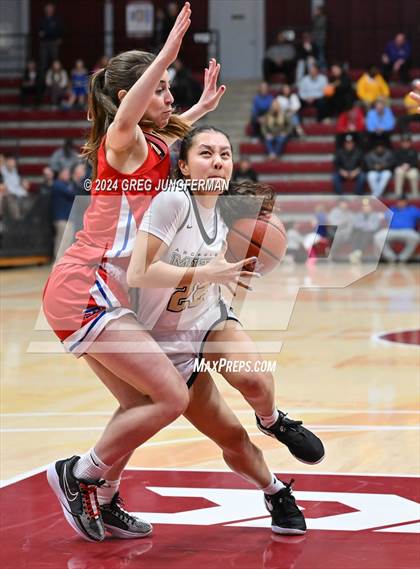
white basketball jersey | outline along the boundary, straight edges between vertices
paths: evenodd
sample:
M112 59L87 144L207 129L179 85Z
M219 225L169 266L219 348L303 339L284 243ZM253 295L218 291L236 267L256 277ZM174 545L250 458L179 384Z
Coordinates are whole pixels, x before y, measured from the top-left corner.
M192 267L206 264L219 254L227 235L228 229L217 207L209 209L203 206L198 199L191 195L185 190L160 193L153 201L143 217L139 229L156 236L169 247L160 260L179 267ZM196 283L176 288L138 289L138 319L148 329L167 330L187 330L208 310L217 305L221 297L220 285L216 284L205 284Z

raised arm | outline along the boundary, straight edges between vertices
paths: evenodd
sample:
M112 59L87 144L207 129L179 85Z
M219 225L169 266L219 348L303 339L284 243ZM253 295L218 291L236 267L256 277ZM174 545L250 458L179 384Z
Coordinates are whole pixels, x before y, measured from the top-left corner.
M169 65L176 59L184 36L190 25L191 10L189 2L186 2L179 15L163 47L152 64L147 69L126 94L122 100L114 119L107 133L107 146L116 152L125 151L136 142L139 132L138 124L144 115L163 74Z

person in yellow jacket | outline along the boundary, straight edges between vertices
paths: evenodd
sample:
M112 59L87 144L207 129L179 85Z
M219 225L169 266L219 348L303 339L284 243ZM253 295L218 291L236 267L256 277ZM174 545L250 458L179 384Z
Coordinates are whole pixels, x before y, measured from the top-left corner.
M377 98L388 98L390 95L390 90L388 85L378 70L377 66L370 66L362 76L358 80L356 84L356 90L358 98L362 100L369 107Z
M403 101L406 112L406 114L400 117L398 121L398 126L399 130L403 133L407 133L409 130L410 124L414 122L420 122L420 79L414 79L412 82L412 91L405 96Z

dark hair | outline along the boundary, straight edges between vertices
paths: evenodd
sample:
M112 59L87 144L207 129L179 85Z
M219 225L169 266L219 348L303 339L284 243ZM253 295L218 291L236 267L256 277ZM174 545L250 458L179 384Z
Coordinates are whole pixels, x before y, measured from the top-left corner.
M119 90L129 90L152 63L156 56L152 53L136 50L123 52L110 59L106 68L102 68L91 76L89 88L89 96L88 115L93 123L87 141L82 149L82 155L87 157L93 165L93 176L96 177L97 163L97 152L100 146L102 139L113 120L117 112L119 104L118 94ZM182 137L187 133L190 127L188 123L178 116L172 114L168 123L164 129L155 128L152 122L144 120L140 121L140 125L152 127L154 132L176 137Z
M234 182L230 181L228 189L222 195L233 196L241 196L241 200L230 200L218 199L218 206L223 217L228 226L232 225L237 219L248 217L255 218L260 214L267 214L272 213L274 205L274 193L271 187L265 184L250 181ZM179 160L187 161L188 153L194 142L195 137L200 134L206 132L215 132L224 135L232 147L229 136L224 132L216 127L203 125L192 129L188 133L181 141L179 153ZM181 179L184 177L178 165L175 171L174 178Z

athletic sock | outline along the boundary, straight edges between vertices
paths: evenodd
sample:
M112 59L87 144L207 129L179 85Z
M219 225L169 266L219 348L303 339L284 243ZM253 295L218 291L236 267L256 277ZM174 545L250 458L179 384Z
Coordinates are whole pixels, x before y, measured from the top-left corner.
M283 488L285 488L285 486L281 481L277 479L277 478L273 473L273 479L271 483L266 487L260 489L265 493L263 494L273 495L280 491Z
M81 479L86 479L99 480L104 477L106 471L112 467L103 463L92 448L86 454L82 455L75 465L73 469L73 474L76 478Z
M258 415L258 417L262 425L262 426L267 428L274 424L276 421L278 417L279 413L277 409L275 409L272 413L272 414L264 416L260 415Z
M97 489L97 494L98 500L100 505L109 504L112 500L115 494L119 489L121 478L116 479L118 480L105 480L105 483Z

